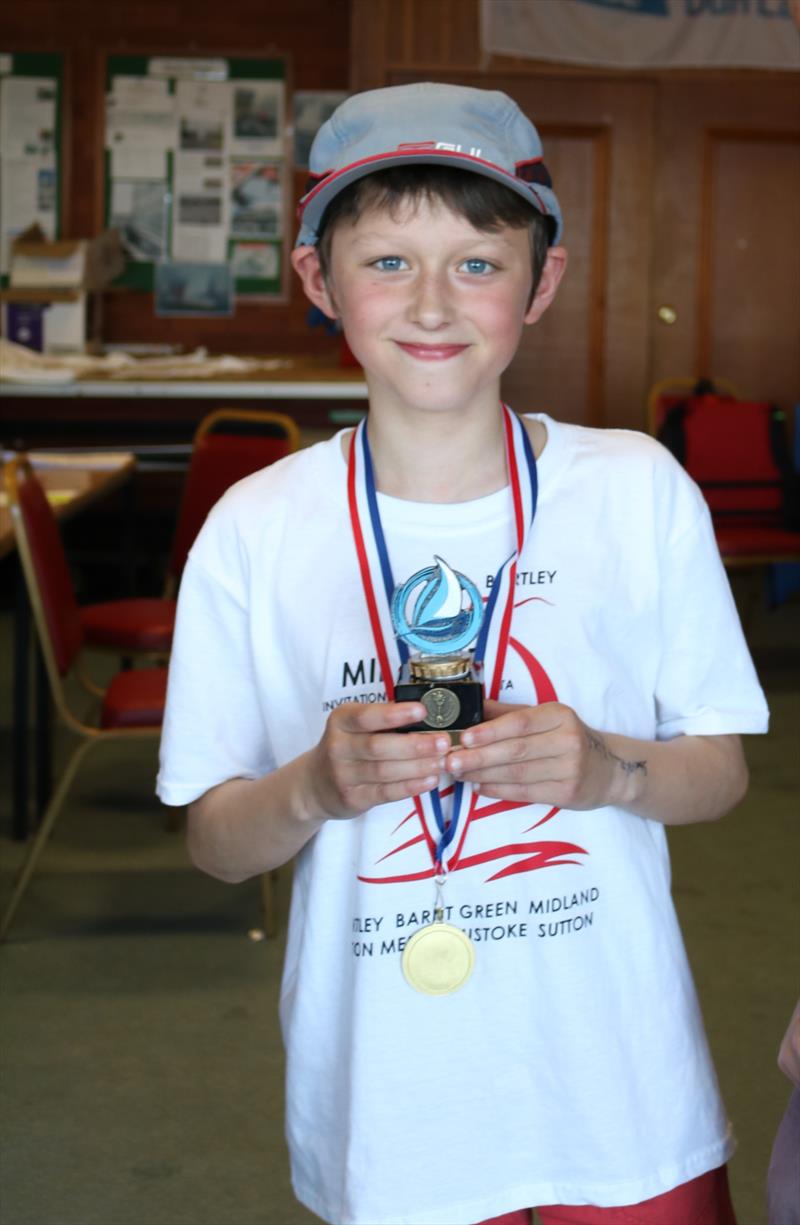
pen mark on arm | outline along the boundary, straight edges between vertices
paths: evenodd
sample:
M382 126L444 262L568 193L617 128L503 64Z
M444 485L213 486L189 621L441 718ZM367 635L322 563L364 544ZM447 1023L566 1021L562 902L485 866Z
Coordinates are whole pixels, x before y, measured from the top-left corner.
M599 752L606 760L615 763L628 777L638 772L647 775L647 760L627 760L612 752L602 738L586 728L587 739L590 749Z

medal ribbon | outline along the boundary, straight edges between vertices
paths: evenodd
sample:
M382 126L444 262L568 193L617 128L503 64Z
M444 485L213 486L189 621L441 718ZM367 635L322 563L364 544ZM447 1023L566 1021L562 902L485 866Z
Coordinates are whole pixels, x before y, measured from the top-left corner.
M395 638L390 611L395 584L379 512L366 418L361 421L352 439L348 461L348 503L355 547L376 653L388 701L394 701L394 676L398 669L391 668L389 643L394 643L401 665L409 657L406 643ZM522 552L536 513L538 485L535 458L523 423L506 406L502 405L506 458L513 503L516 549L500 567L494 578L474 652L474 661L479 666L494 660L488 697L497 700L510 634L516 584L517 561ZM431 845L435 847L436 872L445 871L445 853L457 830L465 789L469 792L471 816L477 800L471 785L458 780L454 787L453 810L449 823L445 821L438 787L425 796L414 796L415 805ZM430 803L434 823L426 821L426 801ZM379 573L383 581L377 588L371 575ZM431 839L430 826L434 824L439 836Z

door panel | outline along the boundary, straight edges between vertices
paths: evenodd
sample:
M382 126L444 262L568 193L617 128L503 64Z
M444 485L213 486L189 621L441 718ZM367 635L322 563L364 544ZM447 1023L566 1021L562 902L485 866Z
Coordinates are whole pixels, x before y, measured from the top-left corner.
M731 378L742 395L774 399L786 408L800 399L800 111L800 92L796 79L729 83L723 80L694 83L686 79L663 81L660 90L653 277L653 379L700 374ZM658 309L666 304L677 316L673 325L658 322Z
M707 309L702 309L698 323L699 368L723 372L746 394L785 402L800 393L800 133L792 140L777 140L772 133L759 133L744 139L739 135L713 131L708 159L713 190L707 205L710 216Z

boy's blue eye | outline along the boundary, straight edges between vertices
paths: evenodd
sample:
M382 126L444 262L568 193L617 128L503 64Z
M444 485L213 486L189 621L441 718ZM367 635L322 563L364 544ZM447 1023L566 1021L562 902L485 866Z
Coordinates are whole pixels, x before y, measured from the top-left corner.
M494 265L485 259L479 258L472 258L465 260L463 266L467 272L473 275L485 275L494 270Z
M377 268L381 271L393 272L401 270L405 265L405 261L400 256L386 256L373 261L373 266Z

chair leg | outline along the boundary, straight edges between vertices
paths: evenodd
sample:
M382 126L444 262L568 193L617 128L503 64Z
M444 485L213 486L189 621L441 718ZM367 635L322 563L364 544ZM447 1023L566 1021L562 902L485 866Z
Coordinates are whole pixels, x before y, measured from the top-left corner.
M267 938L274 938L277 934L277 923L275 903L275 885L278 875L278 869L262 874L260 879L261 883L262 908L264 931Z
M32 842L27 856L23 863L10 900L0 921L0 942L4 940L49 837L79 766L94 741L89 738L79 745L63 774L43 816L41 823Z

